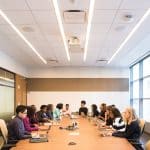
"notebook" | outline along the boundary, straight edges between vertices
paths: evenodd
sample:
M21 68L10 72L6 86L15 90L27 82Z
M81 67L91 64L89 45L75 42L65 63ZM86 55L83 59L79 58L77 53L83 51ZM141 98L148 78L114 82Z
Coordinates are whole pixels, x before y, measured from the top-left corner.
M51 130L51 124L46 131L46 133L44 134L33 133L31 138L29 140L30 143L37 143L48 142L48 135L50 128Z

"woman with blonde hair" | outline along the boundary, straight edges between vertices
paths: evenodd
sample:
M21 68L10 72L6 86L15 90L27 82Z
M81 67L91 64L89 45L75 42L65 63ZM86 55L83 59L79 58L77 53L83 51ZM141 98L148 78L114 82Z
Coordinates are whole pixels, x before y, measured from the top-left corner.
M126 123L126 128L124 132L121 132L117 131L111 134L114 136L118 137L122 137L127 138L130 143L131 141L131 143L137 150L141 150L143 149L140 144L137 144L137 145L133 143L140 143L139 140L140 135L141 131L139 124L139 121L133 108L126 108L126 109L124 113L124 120Z

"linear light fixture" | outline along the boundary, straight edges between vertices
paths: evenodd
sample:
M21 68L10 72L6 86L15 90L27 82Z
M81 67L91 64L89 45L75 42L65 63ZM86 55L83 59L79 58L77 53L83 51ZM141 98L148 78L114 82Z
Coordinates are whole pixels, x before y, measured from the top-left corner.
M131 31L127 37L120 46L117 50L112 56L109 60L107 64L109 64L116 56L122 49L124 46L133 35L140 26L150 14L150 8L149 8L144 15L140 20L135 26L132 31Z
M86 37L84 49L84 61L86 61L87 54L87 50L88 46L89 38L91 28L91 24L94 11L95 0L90 0L90 5L88 19L87 29L86 33Z
M62 21L59 9L58 2L57 0L52 0L53 2L54 7L57 19L59 27L63 41L65 49L67 56L68 61L70 61L70 57L69 53L67 40L65 35Z
M0 14L3 18L11 27L22 39L31 49L42 61L43 62L46 64L47 64L47 62L38 52L34 47L26 38L17 28L10 20L2 10L0 8Z

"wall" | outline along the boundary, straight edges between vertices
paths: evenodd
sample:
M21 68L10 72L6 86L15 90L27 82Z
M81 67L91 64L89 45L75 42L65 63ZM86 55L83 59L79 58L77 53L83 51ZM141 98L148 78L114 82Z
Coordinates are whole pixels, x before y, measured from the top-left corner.
M22 105L26 105L27 103L27 88L26 83L27 85L26 78L17 74L16 75L15 77L16 81L15 96L15 102L16 106L22 104Z
M26 68L18 62L12 59L12 58L5 54L1 51L0 52L0 67L1 67L7 70L11 71L15 73L20 74L27 77L28 75Z
M51 67L48 69L35 69L35 68L28 70L29 76L31 78L128 78L129 76L129 68L116 68L98 67Z
M28 105L36 104L39 110L40 105L44 104L48 104L52 103L56 105L56 104L60 102L65 103L63 104L69 103L72 111L78 111L78 109L80 106L80 101L82 100L86 100L87 104L87 108L88 106L90 109L90 105L94 103L98 105L103 102L107 103L108 105L110 104L114 104L122 110L126 107L130 105L129 100L129 96L128 92L85 92L87 91L81 92L74 91L68 92L62 92L58 91L54 92L42 92L36 91L38 92L28 92L27 97L28 97L27 100Z
M67 68L61 67L63 68L56 67L56 68L36 70L32 70L30 73L30 77L33 77L28 79L28 88L27 101L28 105L36 104L38 108L43 104L48 104L50 103L57 104L58 102L69 103L73 111L77 111L80 106L80 101L84 99L87 101L87 105L90 109L91 104L95 103L98 105L103 102L105 102L108 104L114 104L122 110L126 107L130 105L128 87L128 78L129 74L128 69L113 68L91 67L70 68L66 67Z

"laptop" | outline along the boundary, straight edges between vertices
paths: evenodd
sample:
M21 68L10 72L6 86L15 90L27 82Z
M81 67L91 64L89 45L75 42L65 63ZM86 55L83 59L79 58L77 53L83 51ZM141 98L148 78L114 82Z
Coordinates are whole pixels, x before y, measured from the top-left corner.
M31 138L29 140L30 143L37 143L48 142L48 135L51 128L51 125L49 125L48 129L47 129L45 134L41 134L35 133L36 134L33 133Z

